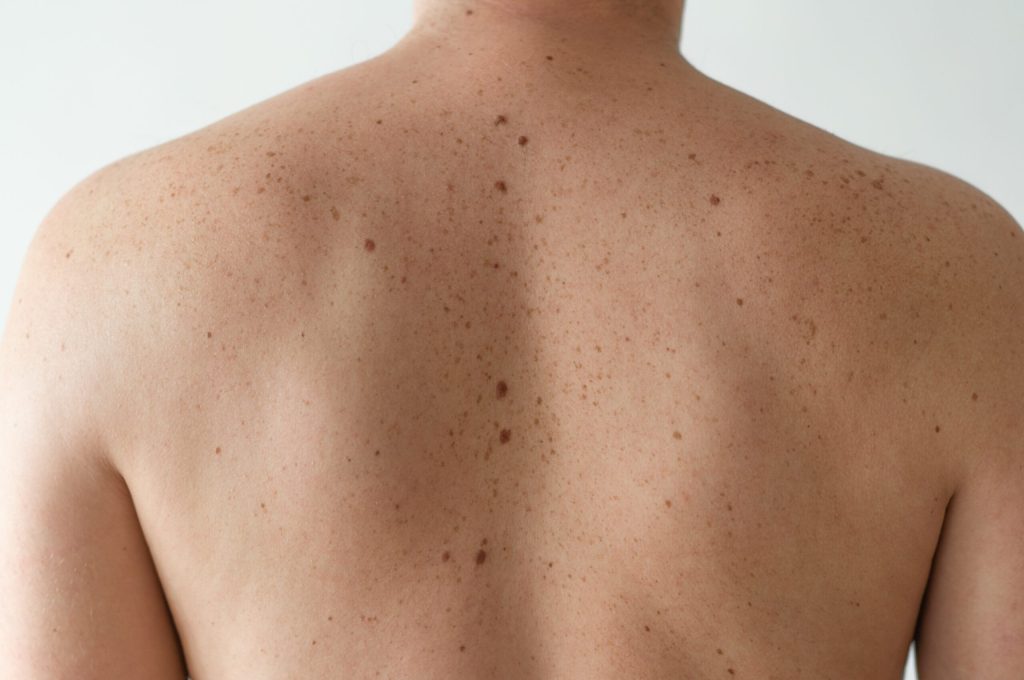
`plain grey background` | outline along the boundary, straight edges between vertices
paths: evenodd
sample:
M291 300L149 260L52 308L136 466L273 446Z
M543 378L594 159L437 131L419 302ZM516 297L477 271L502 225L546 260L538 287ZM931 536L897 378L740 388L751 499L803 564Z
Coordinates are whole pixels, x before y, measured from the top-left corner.
M116 159L180 136L313 78L369 58L391 46L412 24L412 0L339 1L311 0L180 0L174 3L133 0L0 0L0 312L6 320L20 263L36 227L61 195L89 174ZM701 72L841 137L877 151L935 166L981 188L1024 224L1024 2L1014 0L882 0L687 0L681 51ZM905 678L917 680L910 654Z

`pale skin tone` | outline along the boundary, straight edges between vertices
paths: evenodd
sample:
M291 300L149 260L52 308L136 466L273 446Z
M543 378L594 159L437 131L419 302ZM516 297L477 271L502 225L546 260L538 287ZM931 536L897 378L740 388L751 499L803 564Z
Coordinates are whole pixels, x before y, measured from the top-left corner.
M682 4L423 1L410 35L382 56L300 86L196 132L104 167L70 190L40 225L21 272L0 356L0 676L24 678L560 678L898 678L915 634L922 680L1019 677L1024 664L1024 234L1005 210L983 192L943 172L862 149L701 75L677 51Z

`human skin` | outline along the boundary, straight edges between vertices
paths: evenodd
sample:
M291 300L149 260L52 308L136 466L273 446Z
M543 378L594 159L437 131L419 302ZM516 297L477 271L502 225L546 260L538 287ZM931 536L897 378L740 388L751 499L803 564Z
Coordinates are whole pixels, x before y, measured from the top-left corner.
M679 54L675 4L619 16L598 2L570 18L561 5L438 2L417 5L417 25L394 48L95 172L69 192L43 223L24 266L3 341L2 546L0 638L3 677L282 678L899 678L916 632L922 680L1013 677L1022 666L1022 457L1024 236L1005 210L973 186L932 168L869 151L761 103L699 72Z

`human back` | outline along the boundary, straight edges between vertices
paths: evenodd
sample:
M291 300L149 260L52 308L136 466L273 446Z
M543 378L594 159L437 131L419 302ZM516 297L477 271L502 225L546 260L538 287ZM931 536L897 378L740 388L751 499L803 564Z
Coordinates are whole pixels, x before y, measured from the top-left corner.
M998 209L928 169L860 148L755 101L675 60L598 58L558 46L474 55L423 35L363 64L323 77L108 170L132 196L129 233L111 226L97 241L118 255L141 243L144 259L119 271L141 318L121 320L132 355L111 404L158 382L128 417L110 421L111 461L128 485L193 677L459 677L558 678L778 677L897 678L902 670L949 501L966 473L985 391L947 361L961 344L955 312L970 302L984 271L961 247L965 220L991 218Z

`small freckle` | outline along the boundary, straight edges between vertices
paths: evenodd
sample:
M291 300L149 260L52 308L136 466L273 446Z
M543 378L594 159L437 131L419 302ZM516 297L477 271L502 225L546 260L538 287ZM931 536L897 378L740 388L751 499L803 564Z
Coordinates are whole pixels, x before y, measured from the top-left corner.
M978 398L978 394L976 393L972 393L971 398L972 400L976 401Z
M689 155L688 153L688 158L691 160L696 160L696 154L694 153L690 153Z
M494 183L495 188L504 193L507 192L507 187L505 181L499 180Z
M371 252L375 249L375 242L371 239L366 239L364 243L364 247L366 251Z
M465 650L465 645L461 645L459 648L460 653L461 652Z
M503 398L507 394L508 388L506 382L502 380L498 382L496 388L496 393L498 399Z
M219 446L215 448L215 454L220 454L222 449Z
M528 138L525 136L520 136L518 139L518 144L521 146L526 145L528 142Z
M442 555L441 560L445 562L449 561L450 557L450 555L449 551L444 551Z
M935 427L935 431L936 433L940 432L941 428L939 425L936 425Z
M72 254L74 249L72 247L65 255L65 259L70 258Z
M546 60L551 61L553 60L553 56L549 55L547 55L546 58Z
M473 10L471 9L467 9L465 13L468 16L473 14Z
M672 508L672 504L671 500L666 499L665 502L666 507Z
M481 564L485 561L486 557L486 552L482 549L480 549L477 554L475 560L476 564Z
M732 668L728 668L727 671L730 675L734 675L735 674L733 669Z
M672 435L674 439L681 439L682 437L681 433L678 431L673 431Z
M711 204L713 205L717 205L720 203L721 199L716 195L712 194L709 199Z
M332 206L330 210L331 215L334 220L337 221L340 219L340 213L336 207Z
M499 125L507 123L507 119L505 115L500 115L500 114L496 117L494 125Z
M510 439L511 434L509 429L502 429L500 433L499 440L502 443L507 443Z
M883 188L883 184L881 179L877 179L872 181L872 186L877 189L880 190Z
M207 338L212 338L212 332L208 331L206 335L207 335Z
M307 202L311 200L311 196L307 194L302 196L302 200L305 202Z
M649 632L650 631L650 627L647 625L644 626L645 631Z
M276 152L272 151L267 151L266 154L268 157L272 157L276 156Z
M739 306L742 306L743 304L743 299L741 298L737 298L736 301Z

